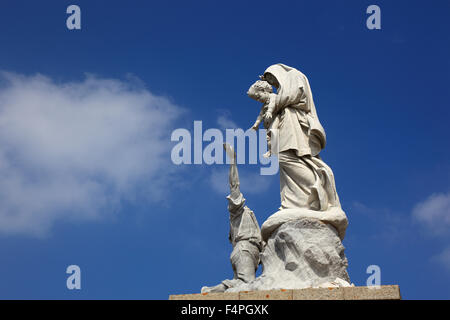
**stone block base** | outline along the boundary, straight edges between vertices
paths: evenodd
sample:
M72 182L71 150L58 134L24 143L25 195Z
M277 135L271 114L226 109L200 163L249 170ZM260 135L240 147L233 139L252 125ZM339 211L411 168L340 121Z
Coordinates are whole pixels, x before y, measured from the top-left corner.
M279 290L255 291L246 291L226 293L214 293L192 294L170 295L168 300L401 300L400 290L398 285L386 285L378 287L348 287L312 288L288 290L283 289Z

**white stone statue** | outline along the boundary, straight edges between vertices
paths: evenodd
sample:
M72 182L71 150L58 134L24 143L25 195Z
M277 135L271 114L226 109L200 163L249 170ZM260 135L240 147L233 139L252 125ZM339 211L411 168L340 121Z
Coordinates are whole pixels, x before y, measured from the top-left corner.
M268 234L285 221L302 217L312 217L333 225L337 230L341 239L343 239L348 222L346 215L341 208L336 189L333 172L320 157L319 153L325 147L326 141L325 131L320 123L316 110L309 82L306 76L296 69L282 64L275 64L266 69L262 78L277 89L272 121L269 130L277 132L277 144L278 150L271 150L278 153L280 172L280 187L281 205L280 210L266 221L262 227L263 238L267 240Z
M259 230L254 214L244 204L244 200L238 186L236 190L237 167L234 163L230 168L230 182L231 192L229 200L230 221L239 216L242 236L236 238L236 234L230 231L230 238L234 246L233 253L238 249L240 259L232 260L235 276L233 280L227 280L215 287L203 287L202 292L284 289L298 289L310 287L351 286L347 270L348 265L342 243L348 223L346 215L341 208L332 170L320 157L320 152L326 145L326 136L317 114L309 82L306 76L297 69L281 64L275 64L266 69L263 76L250 87L248 94L251 98L263 103L260 114L252 128L256 129L263 119L266 130L270 154L278 155L280 172L280 187L281 205L279 211L270 216L261 227L260 239L255 235ZM254 271L259 260L264 268L261 276L255 278ZM245 266L244 276L240 276L236 271L240 262ZM245 219L249 221L245 227L241 224ZM237 229L231 221L231 230ZM242 245L236 239L246 240ZM272 86L277 90L273 92Z

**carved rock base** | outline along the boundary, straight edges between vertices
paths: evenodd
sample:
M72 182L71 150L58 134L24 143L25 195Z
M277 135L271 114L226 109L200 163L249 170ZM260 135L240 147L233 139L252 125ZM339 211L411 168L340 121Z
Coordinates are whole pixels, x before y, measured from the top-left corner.
M271 234L261 255L261 262L263 269L262 275L252 281L233 288L229 288L226 292L232 292L262 290L291 289L297 289L319 287L347 287L351 286L347 270L347 260L344 253L344 248L336 230L333 226L316 219L306 218L286 222Z

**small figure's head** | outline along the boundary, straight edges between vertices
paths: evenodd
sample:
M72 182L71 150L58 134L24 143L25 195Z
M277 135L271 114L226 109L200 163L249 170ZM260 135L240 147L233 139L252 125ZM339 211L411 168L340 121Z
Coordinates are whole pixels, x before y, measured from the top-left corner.
M254 99L263 103L267 103L269 100L269 96L273 91L272 87L267 81L259 80L258 80L250 87L247 93L250 98Z

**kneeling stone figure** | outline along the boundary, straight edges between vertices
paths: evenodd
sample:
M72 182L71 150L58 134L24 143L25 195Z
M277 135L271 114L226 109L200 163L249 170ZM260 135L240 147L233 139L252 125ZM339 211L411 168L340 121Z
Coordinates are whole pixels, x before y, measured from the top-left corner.
M224 148L231 161L229 174L230 194L227 198L228 200L228 208L230 215L230 226L229 239L233 246L233 249L230 258L234 274L233 280L226 279L216 286L208 287L202 287L201 293L212 292L223 292L230 288L236 287L249 282L255 279L255 273L260 262L260 253L262 249L262 241L260 228L253 211L245 205L245 199L240 191L240 186L238 172L236 162L236 155L233 149L228 144L224 144Z

